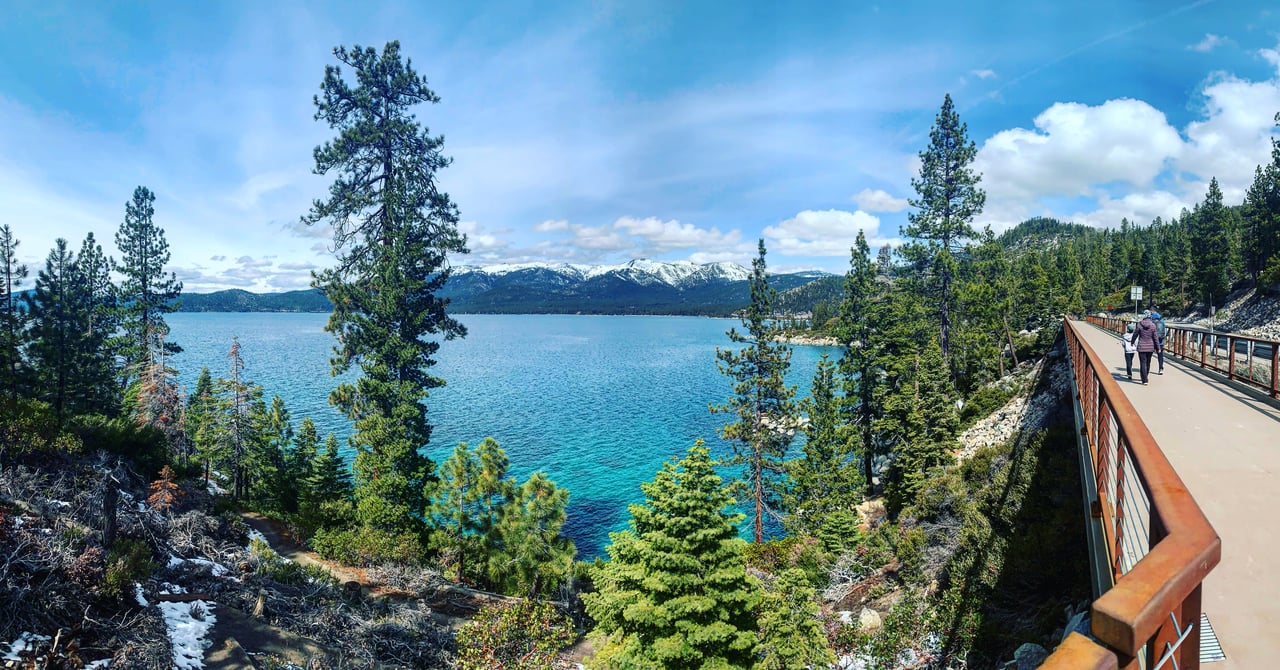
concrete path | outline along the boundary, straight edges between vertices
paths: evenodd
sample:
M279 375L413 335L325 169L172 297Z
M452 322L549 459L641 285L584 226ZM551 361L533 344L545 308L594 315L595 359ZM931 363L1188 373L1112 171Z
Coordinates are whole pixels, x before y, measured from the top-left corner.
M1199 367L1166 355L1164 375L1157 375L1154 356L1148 387L1139 384L1136 355L1133 382L1125 377L1123 352L1117 335L1082 323L1084 337L1104 361L1112 363L1110 370L1222 540L1222 561L1205 580L1202 605L1228 659L1204 665L1207 670L1280 668L1280 405L1238 389L1200 371Z

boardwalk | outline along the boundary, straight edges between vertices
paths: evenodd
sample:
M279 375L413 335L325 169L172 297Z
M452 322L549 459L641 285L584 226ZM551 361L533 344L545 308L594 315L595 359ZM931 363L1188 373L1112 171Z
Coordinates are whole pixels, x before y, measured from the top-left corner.
M1115 334L1081 323L1083 336L1105 361L1112 362L1111 372L1222 539L1222 561L1204 582L1203 607L1228 659L1204 665L1208 670L1280 668L1280 407L1194 370L1189 365L1166 356L1165 375L1155 375L1155 357L1149 386L1139 384L1136 355L1132 383L1125 376L1122 348Z

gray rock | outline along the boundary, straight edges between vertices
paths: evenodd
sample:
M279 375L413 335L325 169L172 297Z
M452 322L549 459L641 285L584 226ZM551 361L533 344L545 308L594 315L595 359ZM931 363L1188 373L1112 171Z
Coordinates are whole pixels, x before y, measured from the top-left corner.
M1040 667L1047 658L1048 654L1047 650L1043 647L1034 643L1024 643L1015 651L1014 658L1016 665L1012 666L1018 670L1034 670Z

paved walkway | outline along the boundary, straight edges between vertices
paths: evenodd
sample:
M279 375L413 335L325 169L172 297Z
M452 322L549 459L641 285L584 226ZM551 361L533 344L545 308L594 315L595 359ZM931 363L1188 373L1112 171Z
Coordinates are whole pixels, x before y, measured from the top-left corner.
M1208 670L1280 668L1280 408L1200 372L1199 368L1166 355L1164 375L1155 375L1155 357L1148 387L1139 384L1136 355L1133 382L1125 378L1123 350L1116 334L1081 323L1085 339L1110 367L1114 376L1222 540L1222 560L1204 582L1202 605L1228 659L1203 665Z

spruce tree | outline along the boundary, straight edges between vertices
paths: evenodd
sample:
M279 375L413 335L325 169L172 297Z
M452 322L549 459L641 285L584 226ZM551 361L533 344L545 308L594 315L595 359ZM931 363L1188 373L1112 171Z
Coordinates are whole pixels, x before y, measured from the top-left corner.
M815 598L816 591L800 568L791 568L784 571L762 600L761 605L759 640L756 651L760 659L754 666L755 670L791 670L803 668L830 668L837 662L828 642L820 619L820 607Z
M458 209L438 185L436 174L451 162L441 152L443 137L430 135L410 111L415 105L440 100L407 60L401 60L399 43L392 41L379 54L374 48L335 48L334 57L353 72L355 85L347 83L339 66L327 66L316 105L316 116L338 132L338 137L314 149L316 174L338 173L326 200L317 200L303 220L306 224L326 223L332 226L339 265L316 276L313 282L335 306L326 329L339 339L332 365L336 375L358 364L362 374L355 383L341 383L330 398L354 423L356 494L360 522L368 528L389 533L420 533L426 487L434 466L420 451L429 442L431 430L424 403L430 390L445 383L429 372L440 344L435 338L450 339L466 335L463 325L446 314L447 300L437 295L450 277L449 254L466 253L465 238L457 229Z
M1003 249L988 226L979 237L979 243L971 248L972 270L959 289L959 297L973 327L982 337L971 347L982 354L980 358L989 358L996 364L998 377L1003 377L1005 373L1003 348L1006 343L1011 354L1013 365L1017 365L1016 348L1009 326L1013 288L1012 269ZM975 382L986 381L978 370L971 370L971 377L975 374L979 377Z
M312 474L312 468L320 449L320 440L316 426L310 417L304 417L293 440L293 448L290 454L289 473L299 487L300 501L306 498L307 493L306 485Z
M213 380L208 366L202 368L194 389L187 401L186 420L187 440L192 446L196 458L203 466L205 485L208 486L212 469L216 464L220 464L227 455L226 445L219 433L219 410Z
M238 500L248 497L253 474L249 467L253 461L263 434L266 420L266 409L262 398L263 388L244 379L244 362L238 337L233 336L231 347L227 356L229 363L229 376L218 380L216 385L219 402L218 412L220 421L219 433L231 472L233 498Z
M742 555L743 545L734 528L744 517L727 511L734 503L715 474L709 451L698 442L679 463L666 462L653 481L640 485L646 501L630 505L630 530L610 533L609 561L593 571L596 592L583 595L587 613L597 622L598 650L590 666L603 669L640 668L696 669L707 668L748 668L755 662L757 588L747 575Z
M753 525L755 542L763 542L763 515L775 493L776 481L785 471L783 460L796 427L795 388L784 383L792 352L788 344L780 340L780 328L773 319L772 308L778 294L769 284L766 269L764 241L759 240L757 258L753 260L750 284L751 303L742 311L742 323L746 334L732 328L726 333L732 342L744 345L742 350L716 349L719 370L734 381L733 396L724 404L711 406L711 412L733 414L734 421L724 426L721 432L723 438L733 442L735 454L732 464L741 465L744 471L744 480L754 505Z
M431 546L439 553L445 566L453 566L453 580L458 581L476 576L471 564L481 552L481 528L484 523L479 514L482 496L479 488L480 463L473 450L465 443L459 443L452 454L441 463L438 474L438 481L433 485L426 516L432 529Z
M312 463L305 487L306 493L305 502L302 512L304 518L315 527L330 527L343 524L348 518L352 510L352 489L349 468L338 452L339 445L336 437L331 432L325 439L323 448L316 455Z
M10 406L17 402L23 369L22 350L25 344L26 312L20 306L15 291L21 288L28 271L26 266L18 261L16 252L19 242L13 235L8 224L0 225L0 392L7 396Z
M262 490L262 499L272 501L280 511L286 514L293 514L298 511L299 487L291 468L293 437L293 427L290 415L281 397L275 394L267 409L265 431L263 438L264 453L262 457L263 465L255 469L259 471L258 480Z
M164 273L164 267L171 258L163 229L154 223L154 194L146 187L138 186L126 208L125 217L114 238L121 253L121 262L111 264L124 277L118 291L123 333L120 350L125 362L124 374L126 378L137 377L141 368L151 364L151 354L161 349L168 354L181 352L181 348L174 343L165 341L169 331L163 316L172 311L183 286L173 273Z
M916 211L908 214L909 224L902 233L910 240L901 250L909 262L919 290L936 309L943 358L950 365L951 330L956 304L955 283L960 272L959 254L965 242L975 234L970 222L984 209L985 193L978 185L982 177L970 168L976 154L976 145L967 137L967 126L960 120L948 93L930 133L930 145L919 154L921 161L919 177L911 180L918 197L909 202Z

